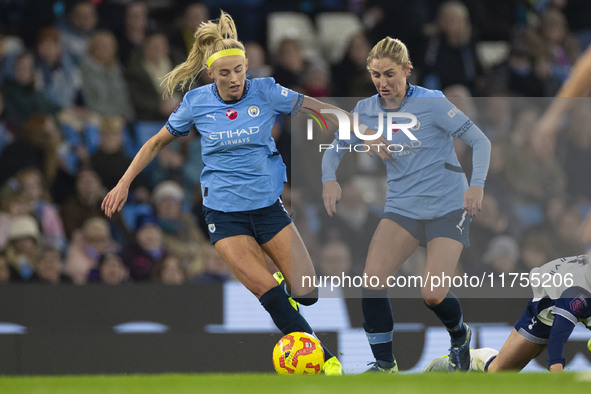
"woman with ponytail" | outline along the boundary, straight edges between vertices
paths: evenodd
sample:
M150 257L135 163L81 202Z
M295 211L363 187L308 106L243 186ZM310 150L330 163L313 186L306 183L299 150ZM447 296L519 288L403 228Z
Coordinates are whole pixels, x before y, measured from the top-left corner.
M204 166L201 177L204 212L212 243L234 274L259 300L283 334L300 331L313 334L313 330L299 312L299 304L310 305L317 301L317 288L297 287L301 282L292 275L292 255L299 275L315 275L310 257L298 232L284 208L280 197L286 177L286 168L275 146L270 130L278 113L295 115L302 105L315 109L331 107L316 100L297 93L279 85L271 78L247 80L245 76L248 65L243 44L238 40L234 20L223 11L218 21L202 22L195 34L195 42L185 62L179 65L165 77L165 95L170 96L178 89L190 88L203 70L213 79L214 83L190 90L159 132L144 144L117 185L108 193L101 206L108 217L121 210L126 201L131 182L154 158L160 150L178 137L186 136L194 125L202 137L202 155ZM341 363L323 346L326 361L322 370L328 375L339 375L343 373ZM268 270L265 261L265 252L282 272L272 275Z

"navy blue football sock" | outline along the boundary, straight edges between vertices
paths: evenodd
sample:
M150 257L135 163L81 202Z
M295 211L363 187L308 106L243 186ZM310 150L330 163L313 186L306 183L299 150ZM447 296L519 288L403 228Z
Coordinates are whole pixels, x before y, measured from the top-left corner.
M463 323L463 314L461 305L459 300L450 290L447 294L445 299L439 304L434 306L430 306L426 304L428 308L432 310L445 326L450 334L452 346L461 346L465 339L466 333L466 329Z
M373 355L377 361L394 362L394 358L392 350L393 316L390 301L388 297L387 290L374 290L362 288L362 309L365 321L363 324Z
M282 286L279 285L269 290L261 296L259 300L263 307L267 310L278 329L285 335L294 332L305 332L315 336L314 332L303 316L294 309L289 302L288 298ZM326 361L333 356L332 353L322 344Z

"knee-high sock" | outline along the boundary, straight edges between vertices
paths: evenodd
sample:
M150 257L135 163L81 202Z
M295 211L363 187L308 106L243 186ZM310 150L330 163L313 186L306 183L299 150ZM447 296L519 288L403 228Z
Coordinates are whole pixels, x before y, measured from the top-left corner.
M450 290L444 300L440 303L438 305L432 306L427 305L437 316L445 326L450 334L453 346L460 346L463 342L466 334L466 330L463 323L463 314L461 305L459 300Z
M362 288L362 308L365 321L363 325L373 354L377 361L393 362L394 358L392 350L393 316L390 301L387 295L387 290L374 290Z
M290 304L286 294L281 286L276 286L262 295L259 300L263 307L267 310L278 329L285 335L294 332L304 332L315 335L311 327L301 314L296 311ZM322 344L326 360L333 357L332 353Z

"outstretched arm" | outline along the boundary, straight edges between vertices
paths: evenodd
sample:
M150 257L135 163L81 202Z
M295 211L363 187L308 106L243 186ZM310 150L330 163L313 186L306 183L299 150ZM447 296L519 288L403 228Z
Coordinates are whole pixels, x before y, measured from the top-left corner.
M584 319L591 316L591 295L588 291L581 287L573 287L564 291L561 296L556 302L553 309L554 321L550 331L547 348L548 354L548 364L550 371L562 371L565 363L564 354L564 347L574 328L579 319Z
M109 218L110 218L115 211L120 212L126 201L130 185L135 178L156 156L160 151L177 137L170 133L165 126L159 132L148 140L142 147L136 155L126 171L117 184L105 197L102 203L101 208Z

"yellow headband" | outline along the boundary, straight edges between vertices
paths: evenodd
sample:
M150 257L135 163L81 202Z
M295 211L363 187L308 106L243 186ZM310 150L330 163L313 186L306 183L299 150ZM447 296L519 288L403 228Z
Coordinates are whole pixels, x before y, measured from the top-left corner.
M228 56L239 55L246 59L244 50L243 50L239 48L229 48L231 49L227 49L219 51L210 56L207 60L207 65L208 69L214 62L220 58Z

